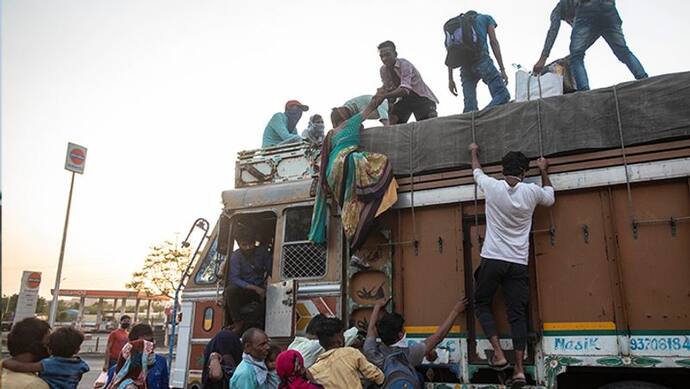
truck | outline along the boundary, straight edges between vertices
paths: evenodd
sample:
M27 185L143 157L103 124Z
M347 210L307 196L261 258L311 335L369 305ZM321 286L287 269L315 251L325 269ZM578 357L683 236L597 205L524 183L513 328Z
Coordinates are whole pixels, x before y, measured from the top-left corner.
M536 209L530 239L530 271L529 340L524 362L529 386L541 388L686 388L690 379L690 108L690 73L679 73L593 91L507 105L474 113L362 131L362 148L389 155L399 185L397 204L379 218L363 246L353 253L344 235L337 206L329 216L327 245L316 245L307 240L318 181L319 148L306 143L239 152L235 165L235 188L222 192L223 210L185 286L181 302L182 315L171 381L174 387L199 389L204 346L223 327L222 281L218 276L220 264L233 250L233 227L252 221L258 241L270 248L273 258L272 274L266 300L266 330L273 341L286 346L294 336L303 334L310 319L319 313L340 318L365 330L374 302L392 296L389 308L404 315L408 343L417 342L434 332L458 299L473 296L474 272L479 264L485 223L482 192L475 187L466 146L473 140L480 144L485 172L500 178L500 154L519 145L528 149L528 156L546 155L550 162L550 177L557 194L555 206ZM487 366L492 350L469 304L447 337L436 347L438 358L421 366L426 388L498 388L503 378ZM514 359L503 297L497 292L493 305L502 344L510 361ZM539 183L539 174L533 164L525 181ZM367 266L352 260L353 255L366 260ZM535 111L537 118L523 119Z

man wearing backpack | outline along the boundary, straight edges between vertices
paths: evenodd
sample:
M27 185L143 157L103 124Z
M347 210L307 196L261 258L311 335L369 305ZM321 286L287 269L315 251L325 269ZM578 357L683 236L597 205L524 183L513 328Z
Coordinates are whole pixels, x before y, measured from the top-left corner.
M378 302L374 307L369 320L366 339L363 348L363 352L368 360L383 370L386 377L384 388L395 387L394 382L406 383L414 388L422 388L422 382L416 372L415 368L421 365L426 355L430 355L437 345L445 338L459 314L463 312L467 303L467 299L463 299L457 302L445 320L437 329L435 333L422 341L409 346L407 340L404 328L404 318L398 313L385 314L379 321L379 316L383 307L388 303L389 299L383 302ZM377 334L381 339L382 344L376 341Z
M639 61L627 46L622 29L622 22L615 5L615 0L560 0L553 10L550 17L550 26L541 56L533 68L534 73L541 73L555 41L561 24L561 20L565 21L572 26L570 49L570 65L578 91L590 90L586 70L584 64L585 52L599 37L603 37L618 59L627 66L636 79L646 78L647 74Z
M377 90L377 94L388 100L390 107L390 124L406 123L413 113L416 120L419 121L437 117L436 105L438 100L432 91L424 82L419 72L412 63L402 58L398 58L395 44L391 41L385 41L377 46L383 65L380 69L380 75L383 85Z
M488 86L492 99L487 108L507 103L510 99L510 94L507 88L508 79L503 62L500 47L495 31L497 24L490 15L480 14L474 11L470 11L447 21L444 26L446 37L445 43L447 50L446 64L448 68L449 89L452 94L457 96L457 88L453 78L453 69L459 67L464 101L464 112L477 111L478 107L476 92L477 85L480 79ZM489 42L500 69L500 73L496 68L490 56L488 49Z

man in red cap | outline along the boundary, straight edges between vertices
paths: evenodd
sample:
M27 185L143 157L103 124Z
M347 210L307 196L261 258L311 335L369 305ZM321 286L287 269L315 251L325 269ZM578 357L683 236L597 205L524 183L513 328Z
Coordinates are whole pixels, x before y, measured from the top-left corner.
M296 126L300 119L303 112L308 111L308 106L303 104L296 100L289 100L285 105L285 112L279 112L274 114L264 130L262 148L284 144L301 142L302 138L297 134Z

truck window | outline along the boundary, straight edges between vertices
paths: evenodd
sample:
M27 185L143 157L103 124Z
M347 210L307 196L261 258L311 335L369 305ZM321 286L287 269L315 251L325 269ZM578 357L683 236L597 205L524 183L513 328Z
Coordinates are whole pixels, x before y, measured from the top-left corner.
M195 279L195 284L211 284L217 281L216 271L218 270L224 256L217 252L217 238L214 237L213 241L202 262L196 274Z
M281 275L282 279L316 279L324 277L327 271L326 247L315 245L308 240L308 234L311 226L312 206L308 207L297 207L286 210L285 215L285 221L284 236L281 253Z

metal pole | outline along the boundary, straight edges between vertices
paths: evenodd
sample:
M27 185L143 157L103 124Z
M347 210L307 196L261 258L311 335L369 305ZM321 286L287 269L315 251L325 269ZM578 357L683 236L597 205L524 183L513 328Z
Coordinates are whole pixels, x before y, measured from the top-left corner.
M75 172L72 172L68 201L61 246L55 283L49 318L49 323L51 327L54 326L57 314L58 303L58 299L60 287L62 268L68 227L72 198L73 189L75 176Z

